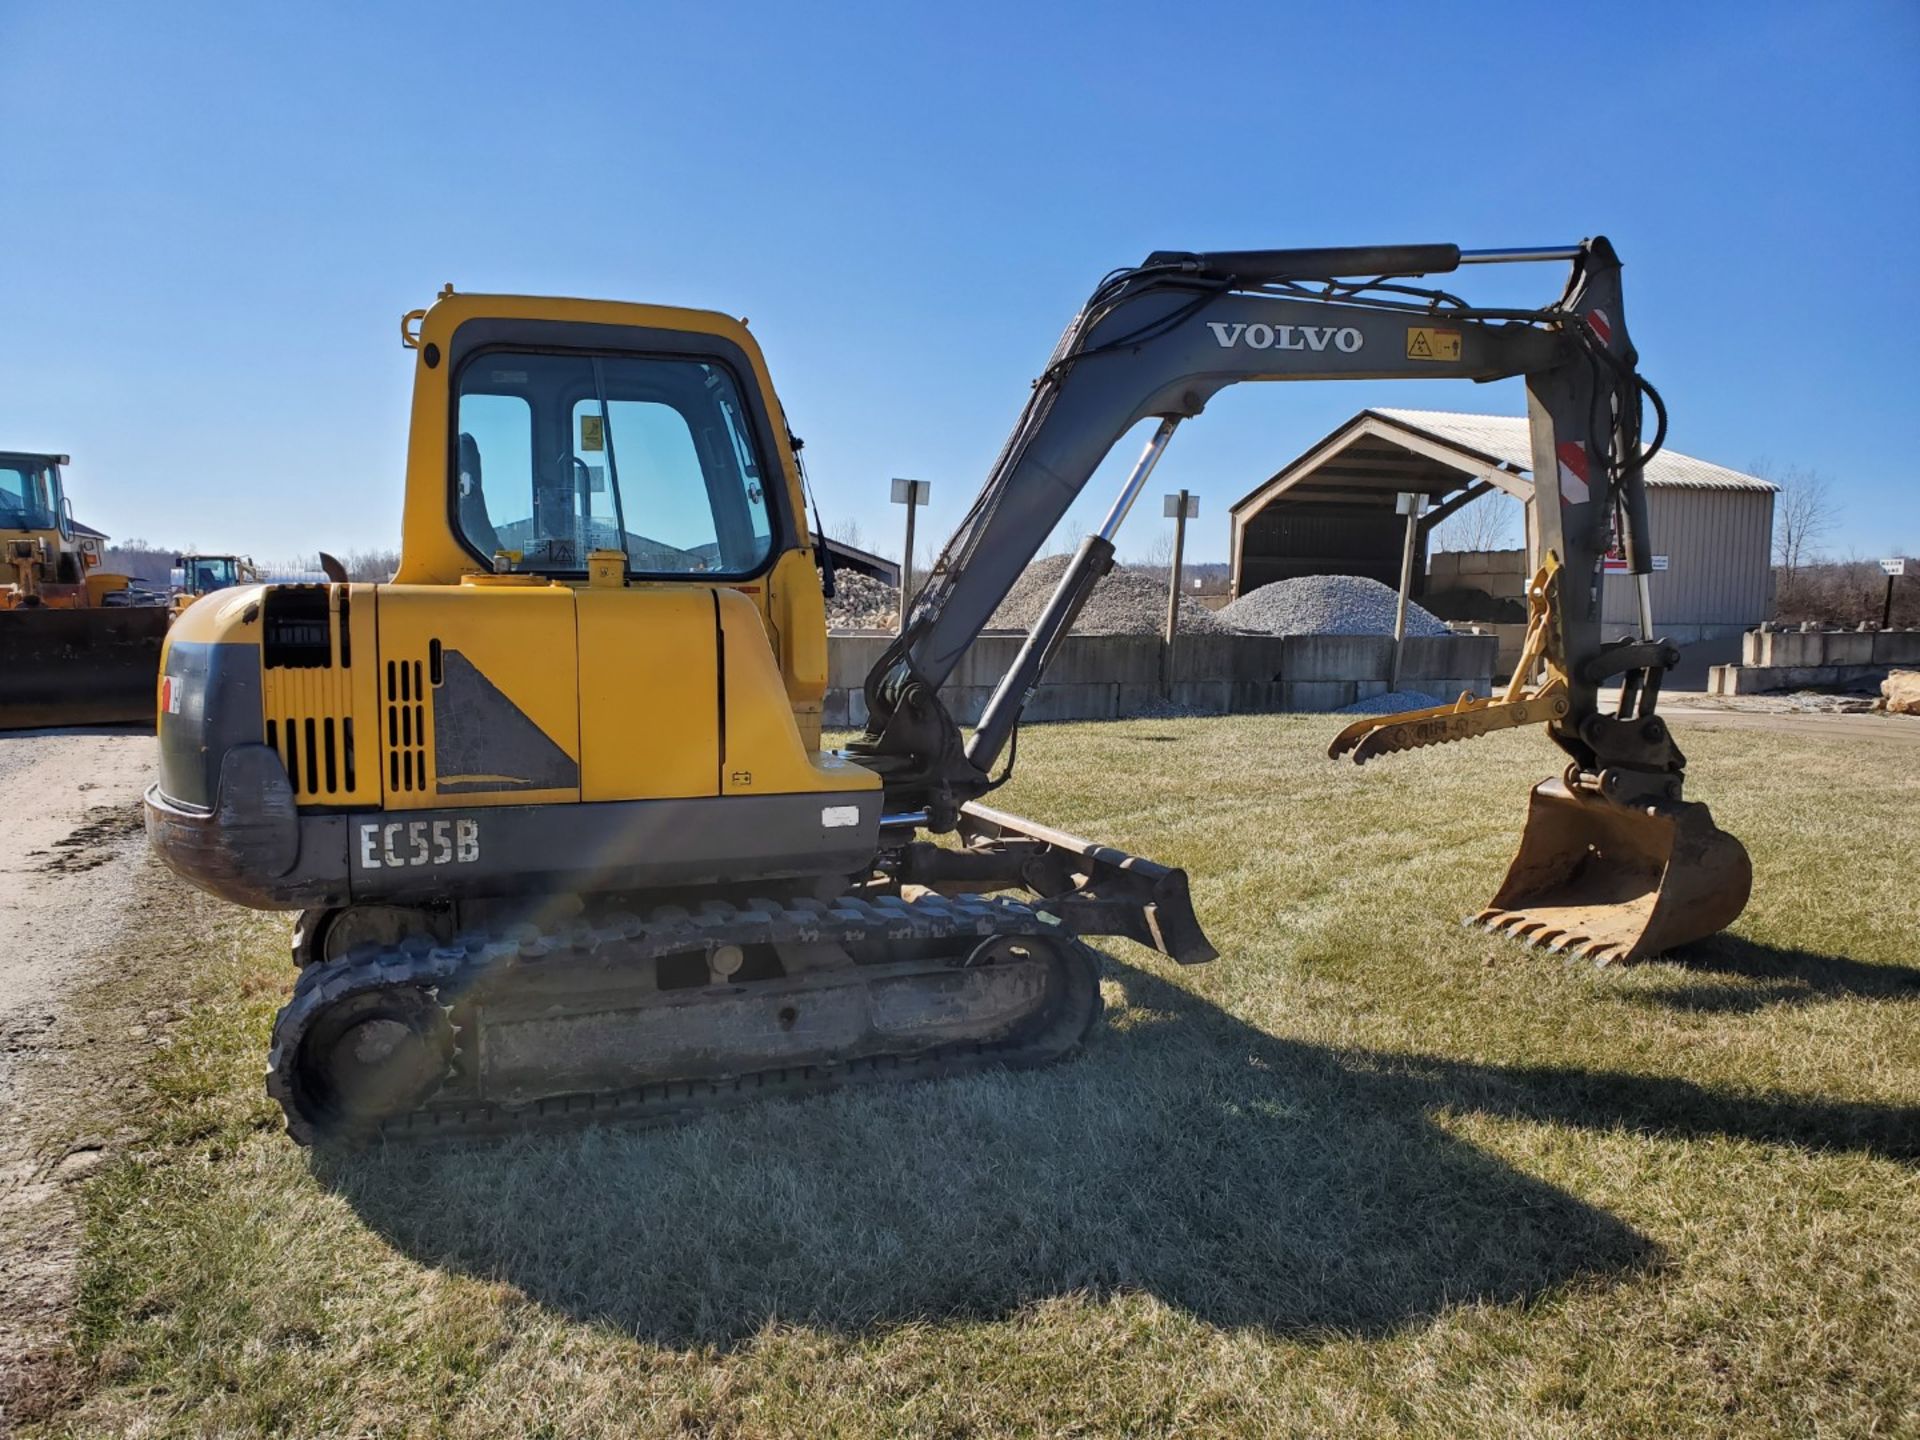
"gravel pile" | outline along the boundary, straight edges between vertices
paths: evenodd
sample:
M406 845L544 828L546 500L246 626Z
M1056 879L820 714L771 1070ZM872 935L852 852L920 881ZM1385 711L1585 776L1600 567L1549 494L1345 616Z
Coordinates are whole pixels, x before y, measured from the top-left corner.
M1245 632L1278 635L1315 634L1346 635L1393 635L1397 600L1396 591L1370 578L1354 576L1308 576L1277 582L1250 592L1218 612L1217 621L1229 628ZM1449 633L1446 624L1415 603L1409 602L1406 633L1411 636L1437 636Z
M1335 713L1353 715L1384 715L1419 709L1433 708L1447 702L1421 692L1393 691L1361 700Z
M829 630L848 630L869 629L898 630L898 588L860 572L849 569L836 569L834 577L835 593L826 603Z
M1078 634L1158 634L1164 629L1167 606L1167 587L1164 581L1118 565L1095 587L1073 630ZM1038 620L1073 557L1058 554L1034 561L1024 572L990 620L990 628L1029 630ZM1214 614L1188 596L1182 596L1179 628L1182 634L1218 634L1229 629Z

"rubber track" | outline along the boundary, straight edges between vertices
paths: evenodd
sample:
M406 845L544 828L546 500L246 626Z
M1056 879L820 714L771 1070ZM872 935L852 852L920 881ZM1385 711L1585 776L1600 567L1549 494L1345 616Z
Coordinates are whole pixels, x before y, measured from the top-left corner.
M696 911L669 904L643 914L615 914L600 922L543 929L526 923L504 932L465 932L444 945L417 936L394 946L362 945L333 961L307 966L274 1024L265 1088L286 1113L288 1133L305 1145L321 1139L312 1117L302 1114L292 1064L307 1029L330 1007L357 994L394 986L416 986L451 1007L468 985L505 967L598 959L613 966L730 944L861 942L1045 936L1067 951L1068 963L1097 964L1060 922L1021 902L1000 898L927 896L909 901L896 897L703 903ZM877 1080L901 1080L1045 1063L1070 1047L1043 1042L962 1043L905 1056L880 1056L838 1064L776 1068L723 1079L661 1082L617 1093L556 1098L514 1107L473 1100L428 1105L350 1138L416 1140L507 1133L571 1124L660 1121L735 1104ZM1100 1010L1095 978L1089 1026Z

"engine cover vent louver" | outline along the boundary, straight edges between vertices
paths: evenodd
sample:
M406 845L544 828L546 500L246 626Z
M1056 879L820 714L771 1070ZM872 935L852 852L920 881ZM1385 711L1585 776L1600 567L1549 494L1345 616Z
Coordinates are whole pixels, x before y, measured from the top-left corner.
M262 665L267 669L325 669L333 664L332 628L329 607L330 590L326 585L275 585L267 587L263 601L262 630Z
M419 661L390 661L386 662L386 710L389 789L399 793L427 789L425 682L424 665Z

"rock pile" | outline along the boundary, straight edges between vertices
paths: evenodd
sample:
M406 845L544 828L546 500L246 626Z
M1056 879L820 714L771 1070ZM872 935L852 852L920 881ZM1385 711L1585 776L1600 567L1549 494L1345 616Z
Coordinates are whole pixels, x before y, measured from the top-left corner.
M1096 585L1074 628L1074 634L1158 634L1164 629L1167 605L1167 582L1118 565ZM990 620L990 628L1028 630L1037 622L1071 560L1068 554L1043 557L1029 565ZM1214 634L1227 630L1213 613L1187 596L1182 597L1179 628L1181 633Z
M1377 581L1360 576L1309 576L1276 582L1247 593L1218 613L1217 621L1236 631L1274 635L1322 634L1337 635L1393 635L1398 593ZM1410 636L1437 636L1449 633L1446 624L1418 605L1409 602L1406 633Z
M836 569L834 578L835 594L826 603L829 630L858 630L865 629L898 630L898 588L860 572L848 569Z

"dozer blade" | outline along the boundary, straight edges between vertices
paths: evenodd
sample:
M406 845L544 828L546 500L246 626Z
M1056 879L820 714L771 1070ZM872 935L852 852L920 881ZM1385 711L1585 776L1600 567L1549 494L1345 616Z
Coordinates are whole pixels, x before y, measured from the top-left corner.
M160 652L169 617L165 608L133 606L71 609L25 608L0 611L0 729L154 721Z
M1608 964L1643 960L1720 931L1742 913L1753 881L1750 859L1739 840L1716 827L1705 804L1678 801L1628 806L1571 790L1558 778L1535 786L1520 847L1492 903L1469 922L1557 952Z

